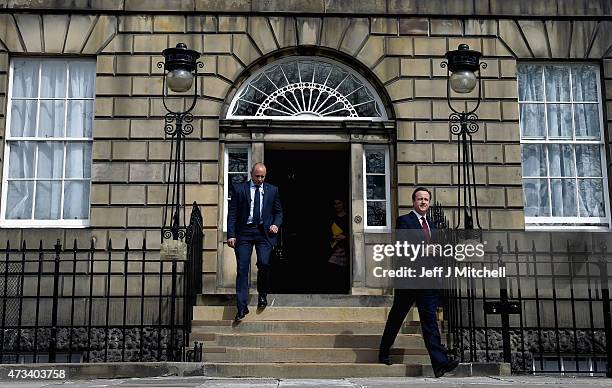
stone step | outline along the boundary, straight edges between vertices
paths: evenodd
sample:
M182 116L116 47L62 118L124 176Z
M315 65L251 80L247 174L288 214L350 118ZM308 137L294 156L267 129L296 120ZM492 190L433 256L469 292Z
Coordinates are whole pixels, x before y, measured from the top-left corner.
M262 310L251 309L250 313L246 316L245 321L340 321L385 322L390 308L386 307L354 307L350 308L340 307L269 307ZM193 320L228 320L233 319L236 313L236 308L233 306L194 306L193 311ZM416 310L412 308L411 313ZM408 319L413 320L409 315Z
M382 335L385 326L385 322L369 322L365 324L361 321L268 321L262 320L250 321L247 319L236 325L232 320L202 320L192 321L192 333L277 333L306 334L310 333L317 334L365 334ZM401 332L407 334L421 334L421 329L420 322L411 321L404 324L402 328ZM441 330L442 336L444 337L444 330Z
M203 321L192 321L192 333L277 333L281 334L285 333L298 334L314 333L325 334L382 334L385 324L384 322L369 322L365 324L361 321L324 321L320 322L312 321L249 321L248 318L239 324L234 324L233 320ZM406 326L407 329L414 330L416 326Z
M365 348L378 349L381 338L381 334L372 335L368 334L354 335L356 334L297 334L257 333L235 333L225 334L203 333L192 333L190 337L191 341L203 342L205 347L247 347L270 348ZM422 336L417 334L399 334L394 343L394 347L399 348L424 348Z
M268 348L264 350L260 348L253 348L223 347L211 348L203 347L203 362L248 363L376 363L378 359L378 349L344 348ZM408 349L404 348L393 348L391 352L392 362L406 364L420 364L430 362L425 348Z
M390 307L394 296L372 295L354 295L332 294L268 294L267 298L270 306L297 307L301 306L322 307ZM196 305L206 305L235 306L236 302L236 298L235 294L201 294L197 296ZM257 293L251 293L249 300L249 306L256 306L257 302Z
M242 377L301 378L330 378L385 377L414 377L423 375L423 366L419 364L407 364L403 365L397 364L389 366L376 363L367 364L337 363L333 364L327 363L288 363L204 363L202 369L204 375L212 377Z

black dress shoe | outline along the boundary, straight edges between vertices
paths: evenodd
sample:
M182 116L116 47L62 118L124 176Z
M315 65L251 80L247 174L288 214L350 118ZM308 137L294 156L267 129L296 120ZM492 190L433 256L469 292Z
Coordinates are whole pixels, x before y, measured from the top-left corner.
M265 294L259 294L258 298L258 302L257 307L260 309L262 309L266 307L268 302L267 301L267 295Z
M242 321L249 312L248 308L244 308L246 309L238 309L237 313L233 321L237 323Z
M457 359L451 359L446 363L444 364L434 368L434 374L436 378L442 377L444 374L453 370L459 365L459 360Z
M385 355L379 354L378 359L379 363L387 365L392 365L392 363L389 355Z

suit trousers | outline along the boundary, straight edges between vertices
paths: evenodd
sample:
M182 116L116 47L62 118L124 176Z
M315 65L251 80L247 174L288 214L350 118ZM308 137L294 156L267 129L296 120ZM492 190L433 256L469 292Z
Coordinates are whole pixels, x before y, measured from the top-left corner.
M390 349L393 344L407 314L414 303L416 302L420 318L423 338L431 360L432 365L434 368L440 365L446 364L448 361L445 348L442 346L440 334L436 318L436 312L438 305L438 295L437 290L409 289L396 289L394 297L393 304L388 317L380 344L379 354L383 356L389 355Z
M270 257L272 250L272 245L266 236L262 225L259 227L247 227L241 231L237 237L235 251L237 263L236 284L236 289L237 305L238 309L242 309L247 308L249 292L249 277L252 251L255 246L257 258L257 289L259 294L267 294L269 288L270 276Z

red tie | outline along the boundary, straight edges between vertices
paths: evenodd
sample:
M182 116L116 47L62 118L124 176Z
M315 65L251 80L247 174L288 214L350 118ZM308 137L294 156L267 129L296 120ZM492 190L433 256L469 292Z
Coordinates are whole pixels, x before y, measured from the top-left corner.
M430 230L427 223L426 219L423 215L421 218L422 224L422 228L426 238L427 242L430 242L431 238Z

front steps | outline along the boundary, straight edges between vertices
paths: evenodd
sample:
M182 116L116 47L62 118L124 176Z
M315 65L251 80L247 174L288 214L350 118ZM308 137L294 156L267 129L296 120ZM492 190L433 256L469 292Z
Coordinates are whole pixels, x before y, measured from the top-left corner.
M192 324L191 342L197 341L203 344L203 360L207 375L219 377L331 378L358 377L388 377L423 376L432 370L422 366L429 364L429 358L417 325L411 324L406 325L396 340L391 358L395 365L389 366L377 363L378 347L392 299L381 296L372 297L339 295L295 295L268 295L269 306L259 312L255 306L249 306L250 312L241 323L235 325L232 321L236 312L232 296L201 296L198 302L210 304L194 306L194 320ZM406 321L415 319L413 314Z

